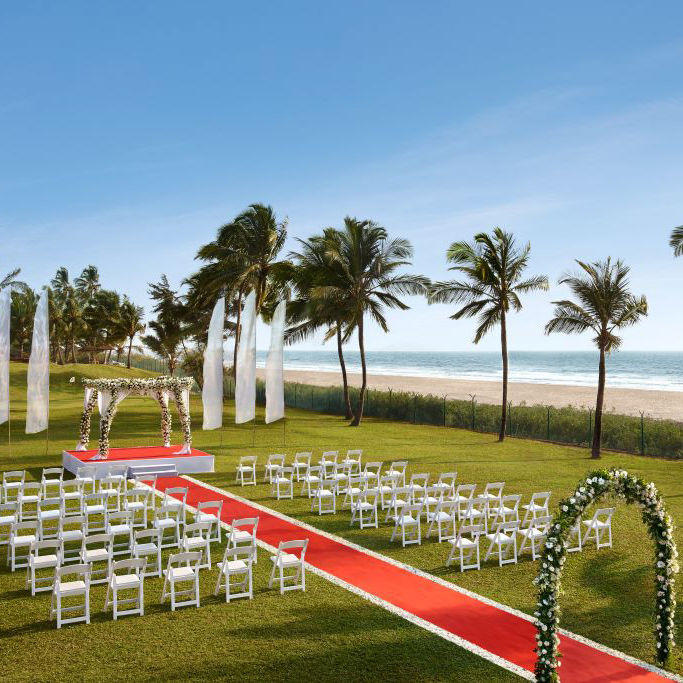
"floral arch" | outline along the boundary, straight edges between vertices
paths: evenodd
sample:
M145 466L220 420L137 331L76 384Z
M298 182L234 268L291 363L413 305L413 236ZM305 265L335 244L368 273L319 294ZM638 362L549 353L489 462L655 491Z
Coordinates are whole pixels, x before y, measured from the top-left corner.
M537 644L535 651L537 655L535 671L537 681L558 681L559 654L558 649L559 610L558 601L562 572L572 529L586 509L596 501L609 494L618 496L640 507L643 521L654 544L655 586L656 597L654 634L656 642L655 660L660 665L665 665L674 644L675 576L678 571L677 550L673 534L673 523L655 486L620 469L594 471L581 481L572 495L561 502L546 539L538 577L534 581L539 590L536 612Z
M106 459L109 451L109 434L112 422L120 402L130 395L151 397L157 400L161 409L161 429L164 447L170 446L171 427L172 423L169 408L169 398L173 399L177 407L183 432L183 445L178 454L189 453L191 449L191 433L189 409L189 392L194 382L193 378L180 378L164 376L146 379L130 379L126 378L108 379L83 379L85 389L84 408L80 423L79 442L75 450L82 451L87 450L90 437L90 425L92 412L97 403L100 415L100 433L98 454L92 459Z

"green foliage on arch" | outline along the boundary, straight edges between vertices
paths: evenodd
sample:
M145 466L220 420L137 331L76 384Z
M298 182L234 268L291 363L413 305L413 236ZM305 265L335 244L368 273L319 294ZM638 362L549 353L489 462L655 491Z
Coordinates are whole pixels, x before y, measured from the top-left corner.
M586 510L594 503L607 495L615 495L640 507L643 521L654 544L655 590L656 597L654 633L656 642L655 660L660 665L666 664L674 643L675 587L675 576L679 569L677 559L678 555L673 534L673 522L654 483L648 483L620 469L594 471L578 484L573 494L561 502L546 539L538 576L534 581L539 589L536 615L537 637L535 674L537 682L559 681L557 669L560 665L558 653L560 608L558 602L562 571L572 530Z

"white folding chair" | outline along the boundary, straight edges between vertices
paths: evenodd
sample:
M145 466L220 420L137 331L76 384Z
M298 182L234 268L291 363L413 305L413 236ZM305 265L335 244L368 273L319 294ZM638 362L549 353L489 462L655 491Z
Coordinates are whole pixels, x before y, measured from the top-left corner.
M236 469L236 474L235 483L240 483L241 486L257 484L256 471L257 456L241 456Z
M151 500L152 492L149 488L143 487L133 487L124 493L123 504L123 510L130 512L133 517L132 522L134 528L146 528L148 524L148 514L150 509L154 510Z
M162 605L170 595L171 601L171 608L174 612L176 607L191 606L200 607L199 580L199 568L202 558L202 551L194 551L171 554L168 559L167 569L163 571L164 579L161 600ZM192 583L190 588L178 590L176 584L186 585ZM189 599L178 601L177 597L190 596Z
M473 496L471 500L467 501L466 505L464 510L460 509L458 513L458 518L460 522L470 525L482 523L486 534L489 530L487 510L489 500L483 496Z
M384 475L379 477L376 484L380 499L380 506L382 510L386 510L390 507L394 490L397 488L400 477L399 475L388 475Z
M117 479L120 483L122 493L126 491L127 484L128 464L110 464L107 469L107 477L114 479Z
M495 510L499 507L503 493L505 482L490 482L485 485L484 491L481 497L485 498L487 502L486 513L488 518L495 516Z
M517 563L517 532L519 525L519 521L512 521L499 524L494 532L485 534L489 542L489 547L483 561L487 561L491 555L495 553L498 557L499 567L508 564Z
M308 465L304 473L298 480L302 482L302 485L300 495L306 494L308 498L312 498L314 489L318 486L322 476L322 467L319 465Z
M346 482L343 493L344 493L344 497L342 501L342 509L349 508L353 508L356 497L360 492L366 488L366 481L364 477L360 476L350 476Z
M423 514L428 521L436 510L443 497L443 493L442 489L429 483L420 494L418 491L413 500L413 502L422 504L423 508Z
M490 509L489 517L493 520L490 527L495 529L498 523L512 521L519 521L519 507L521 499L521 495L517 494L510 494L502 496L499 503Z
M272 493L276 498L277 500L286 499L293 499L293 488L294 472L293 467L281 467L273 474L271 489Z
M427 512L427 519L429 525L426 537L430 537L435 527L438 533L438 539L439 543L456 537L457 502L450 500L444 499L439 501L435 509L431 512Z
M160 536L161 548L176 548L180 543L180 509L176 506L169 506L163 503L162 506L156 509L154 515L153 528L160 532ZM168 538L168 531L172 532L171 539Z
M58 538L59 521L63 515L63 502L61 498L56 497L54 498L44 498L38 501L38 535L40 540L54 539Z
M300 482L303 476L307 471L311 463L312 456L312 452L297 452L295 454L292 466L295 474L296 481Z
M415 473L411 475L408 486L410 490L410 498L412 503L415 503L421 500L425 494L426 488L428 484L430 476L429 473Z
M82 481L77 479L62 481L60 488L59 495L63 502L63 514L66 516L80 516L82 512L84 490L84 485Z
M362 469L362 449L351 449L347 451L346 456L341 464L344 468L348 476L360 476Z
M378 494L376 489L364 489L359 491L352 501L350 526L353 526L354 522L358 519L360 529L371 528L378 528L378 515L377 506Z
M62 566L55 570L50 613L50 619L57 618L57 626L58 630L64 624L80 622L90 623L90 603L89 599L91 566L86 563L67 566ZM63 606L64 599L83 596L84 603L75 605ZM80 611L84 614L74 617L64 618L62 614ZM80 578L65 581L63 577L77 576Z
M54 570L61 565L60 550L60 542L56 539L48 539L50 540L35 541L30 547L30 553L28 558L28 562L26 584L26 588L31 590L32 597L38 592L51 591L53 587L54 577ZM38 575L41 571L48 570L50 576Z
M38 519L38 505L41 498L42 488L40 482L24 482L19 491L19 497L18 501L19 507L19 517L21 521L32 521Z
M476 488L476 484L460 484L456 486L452 499L457 503L458 518L463 519L462 514L467 508L468 503L472 500Z
M144 576L155 577L160 577L162 569L161 564L162 554L161 556L162 545L161 541L162 533L161 529L144 529L135 531L132 552L132 557L140 559L144 558L146 561ZM149 558L153 558L151 564Z
M314 490L311 506L311 512L317 507L319 515L336 513L336 487L337 483L335 479L322 479Z
M518 555L522 554L528 545L531 549L533 561L541 556L541 551L552 521L552 516L546 516L544 517L536 517L531 520L528 527L518 529L517 533L522 539L518 549Z
M440 474L437 482L433 485L441 494L441 498L452 499L455 497L455 491L457 475L457 472L449 472Z
M25 470L17 470L3 472L2 479L2 488L0 492L0 503L18 502L19 493L22 486L25 482L26 473Z
M409 461L400 460L402 461L392 461L388 470L384 473L387 475L393 475L398 477L397 484L400 484L401 486L405 486L406 480L406 469Z
M203 568L211 569L211 555L210 551L212 522L193 522L195 523L185 525L183 537L181 541L181 551L186 552L200 551L203 555L203 560L198 567Z
M0 503L0 546L8 546L8 559L9 557L9 541L11 533L11 528L18 520L18 503L14 500L8 503Z
M10 532L8 562L13 573L17 569L27 567L29 559L31 546L38 540L38 522L34 520L18 522L12 524ZM21 549L25 551L25 554L20 554Z
M107 498L107 494L102 492L98 492L84 495L83 500L83 514L86 518L86 529L87 533L96 532L106 532L108 513Z
M112 476L107 475L99 480L99 492L107 496L107 512L118 512L121 508L121 500L123 493L123 485L125 480L116 475Z
M231 522L227 548L234 548L249 547L253 548L253 560L256 564L258 560L257 549L257 531L259 519L258 517L235 519Z
M43 468L41 478L41 493L42 497L47 498L59 496L60 490L64 475L64 471L62 467L52 467L50 468Z
M222 561L217 564L219 570L214 595L218 595L223 581L225 592L227 604L233 599L245 597L253 599L253 588L252 567L255 550L252 546L232 547L227 546Z
M178 523L181 527L186 524L186 510L188 491L189 491L188 487L171 487L166 489L162 503L162 506L176 511Z
M349 477L344 468L341 464L336 463L332 468L330 473L326 478L335 481L334 489L335 487L335 493L339 495L345 493L347 486Z
M70 562L80 562L80 556L83 538L86 534L87 524L87 520L84 515L76 516L64 517L59 520L58 539L60 543L60 553L62 564Z
M570 530L569 535L567 549L566 547L567 552L580 552L582 549L581 522L581 519L579 518Z
M395 518L403 507L410 504L410 491L409 487L403 486L396 487L391 491L391 495L384 521L386 523Z
M91 584L101 584L106 583L111 570L113 559L113 535L105 533L87 535L83 538L81 550L81 562L91 566L90 579ZM94 569L94 564L106 563L106 568L98 569ZM95 580L94 576L98 576Z
M480 557L479 538L484 532L484 528L482 524L462 524L459 529L457 535L454 539L448 539L448 543L451 544L451 549L445 565L449 566L456 558L456 552L459 557L460 571L462 572L468 569L480 569Z
M268 586L272 588L274 582L278 581L280 585L280 594L292 590L300 590L305 591L305 555L309 539L280 542L276 554L270 558L273 564ZM295 552L299 550L299 556Z
M589 520L584 520L582 523L586 529L583 535L582 542L583 547L592 539L595 541L596 549L608 547L612 547L612 529L611 520L616 508L601 508L594 511L593 517Z
M221 520L223 504L223 500L216 500L212 501L203 501L198 503L196 509L196 521L201 522L209 522L211 526L210 541L221 543L222 541Z
M550 492L536 492L532 494L529 504L522 505L522 507L525 511L521 526L525 527L529 525L530 521L539 516L545 517L549 515L549 507Z
M112 547L114 556L130 554L133 544L133 512L124 510L108 514L106 532L112 536Z
M97 467L90 465L82 466L77 469L76 476L76 480L82 483L84 495L89 488L90 493L95 493L96 491Z
M318 464L322 467L322 471L321 477L325 478L330 478L334 473L337 463L339 453L336 451L324 451Z
M372 485L377 485L381 476L381 472L383 465L383 461L369 461L365 463L362 471L363 475L368 482Z
M111 606L113 609L113 620L116 621L119 616L132 615L144 616L144 582L146 559L142 558L120 560L113 562L111 573L108 580L104 608L105 613ZM135 593L132 597L119 598L120 592ZM119 609L119 605L134 605L126 609Z
M284 467L286 456L283 454L269 454L265 467L264 474L264 482L271 483L274 474L280 467Z
M394 541L400 530L402 547L412 544L421 545L421 523L422 503L404 505L404 506L398 510L398 514L393 517L394 527L390 540Z

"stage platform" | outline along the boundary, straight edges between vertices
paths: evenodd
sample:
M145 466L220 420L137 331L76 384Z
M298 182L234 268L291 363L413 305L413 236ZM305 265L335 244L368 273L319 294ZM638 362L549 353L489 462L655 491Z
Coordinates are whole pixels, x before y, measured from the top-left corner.
M97 455L98 450L75 451L63 451L62 456L63 467L69 471L75 474L77 470L85 465L96 467L96 479L106 476L107 469L110 464L125 465L136 467L140 466L153 467L157 465L173 465L178 474L206 473L214 471L214 456L193 448L189 454L182 455L174 454L182 447L178 446L162 447L111 448L107 460L90 460Z

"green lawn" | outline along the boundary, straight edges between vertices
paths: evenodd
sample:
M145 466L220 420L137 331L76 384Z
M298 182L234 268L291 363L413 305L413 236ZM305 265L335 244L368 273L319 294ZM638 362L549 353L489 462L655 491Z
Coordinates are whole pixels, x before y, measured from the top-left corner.
M76 625L57 632L48 621L49 596L29 598L23 589L24 575L0 569L0 657L11 680L64 677L95 678L101 665L116 678L200 678L237 676L241 679L350 678L357 680L385 676L400 680L499 680L511 675L311 574L307 594L291 593L282 597L266 588L267 559L262 551L255 580L255 600L227 605L211 596L216 570L204 578L201 610L187 608L176 613L157 605L162 583L150 579L146 585L148 613L144 618L130 617L116 623L98 613L90 627ZM406 550L389 543L390 527L373 530L348 529L349 512L320 517L310 513L306 499L275 502L266 486L234 488L234 466L240 454L259 454L261 467L268 453L313 450L363 448L365 460L408 459L412 472L457 470L460 482L506 481L506 490L529 495L534 491L552 490L554 502L567 493L592 465L585 450L520 440L497 444L492 436L460 430L367 420L358 428L351 428L338 418L289 409L287 422L265 426L260 411L256 427L232 425L232 406L226 405L225 430L201 432L201 400L193 398L194 445L216 455L216 473L198 477L330 532L430 572L473 591L528 612L533 612L535 564L527 557L517 565L500 568L491 562L481 570L462 574L443 565L449 548L432 540ZM637 511L620 504L615 517L615 548L571 555L565 570L562 626L647 661L652 661L653 572L651 568L651 546ZM12 446L8 447L7 425L0 426L0 469L26 468L39 477L39 467L59 464L61 450L76 445L83 390L67 381L72 375L122 376L121 368L82 366L54 367L52 377L49 445L44 434L22 435L25 410L25 365L12 364ZM621 466L656 482L676 519L683 513L683 463L606 453L604 466ZM159 411L154 401L131 398L123 403L112 428L111 445L158 445ZM677 648L672 656L671 669L683 674L683 662ZM104 602L104 588L94 591L94 615ZM174 429L174 442L180 442L180 432ZM93 446L98 437L93 420ZM129 371L139 377L150 373Z

